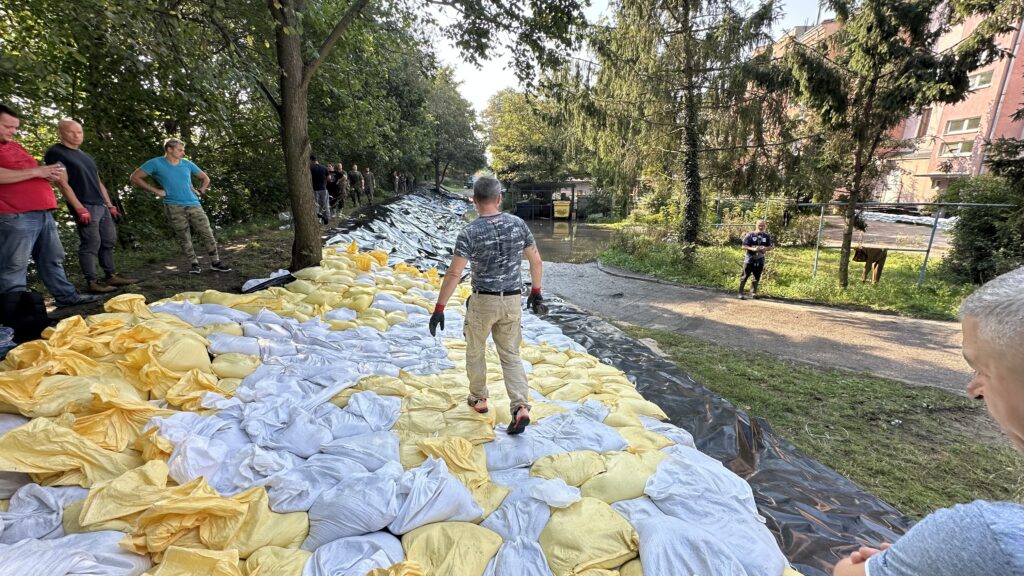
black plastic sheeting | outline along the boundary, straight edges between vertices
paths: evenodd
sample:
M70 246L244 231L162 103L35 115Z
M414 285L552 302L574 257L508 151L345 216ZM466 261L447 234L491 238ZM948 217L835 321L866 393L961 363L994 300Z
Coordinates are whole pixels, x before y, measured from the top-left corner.
M766 421L748 415L692 379L673 364L654 354L649 348L608 323L560 300L551 299L545 319L554 323L597 358L624 371L644 397L660 406L674 424L691 432L699 450L718 459L750 484L760 511L790 562L806 576L828 576L834 564L861 544L872 545L895 540L909 529L911 522L897 510L833 470L798 451L793 445L778 436ZM362 248L388 251L392 264L402 261L421 268L447 269L457 233L465 224L464 215L470 205L464 197L422 189L361 210L337 228L329 244L356 242Z
M586 348L590 354L623 371L645 398L659 405L674 424L691 432L698 449L722 462L751 485L759 509L788 559L804 576L827 576L836 562L862 544L874 545L895 540L909 529L911 522L897 510L832 469L801 453L791 444L777 435L766 421L748 415L698 383L672 363L661 358L644 345L610 324L575 307L554 299L545 318Z
M465 196L453 194L443 189L440 193L434 189L418 188L415 192L391 198L381 203L358 209L352 216L333 230L334 235L327 240L328 245L347 244L354 239L361 250L381 250L390 254L389 263L394 264L402 261L422 269L437 267L442 274L449 265L457 234L465 224L465 214L471 207Z

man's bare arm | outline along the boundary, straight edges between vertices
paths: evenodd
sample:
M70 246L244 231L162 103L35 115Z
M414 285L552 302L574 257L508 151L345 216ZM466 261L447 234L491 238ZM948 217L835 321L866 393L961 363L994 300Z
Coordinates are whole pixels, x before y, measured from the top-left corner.
M138 187L148 191L154 194L158 197L164 197L166 194L164 190L152 186L144 180L149 175L139 167L131 174L130 179L133 184Z
M468 261L466 258L459 256L453 256L451 264L444 276L436 305L445 306L457 287L461 278L462 273Z
M542 258L535 243L523 250L525 255L530 264L531 288L535 290L540 290L542 285L542 273L543 269Z

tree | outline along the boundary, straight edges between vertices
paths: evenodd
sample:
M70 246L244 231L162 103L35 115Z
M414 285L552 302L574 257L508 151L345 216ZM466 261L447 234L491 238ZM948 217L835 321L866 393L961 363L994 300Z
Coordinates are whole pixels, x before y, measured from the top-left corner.
M563 179L568 171L565 161L564 138L549 119L554 113L554 103L544 98L530 98L525 92L505 89L492 96L483 115L485 122L492 167L499 179L508 183L553 181Z
M471 173L486 164L483 146L476 134L475 114L469 102L459 94L451 69L443 68L435 75L428 94L427 103L432 130L431 149L430 154L436 185L441 186L450 168L455 168L462 171Z
M871 173L881 152L893 146L889 134L903 120L931 102L953 103L961 100L968 91L968 72L998 57L990 37L965 44L954 51L936 52L936 43L949 26L951 19L940 11L946 0L830 0L831 5L843 27L826 47L796 45L786 56L784 78L799 101L817 115L826 131L849 134L851 148L848 153L851 167L846 180L845 228L840 259L839 280L844 289L848 285L850 253L858 203L865 199L871 187Z

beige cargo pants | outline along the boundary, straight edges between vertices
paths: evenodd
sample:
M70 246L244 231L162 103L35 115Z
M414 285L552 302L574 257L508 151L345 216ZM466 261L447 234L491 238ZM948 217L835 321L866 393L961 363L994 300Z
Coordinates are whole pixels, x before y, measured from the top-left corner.
M470 387L469 402L488 398L487 369L485 355L488 335L492 336L500 359L506 391L510 399L510 407L513 414L518 406L524 405L529 409L529 389L527 379L519 353L521 338L521 299L519 295L502 296L482 294L473 294L468 303L464 329L467 344L466 353L466 366Z
M166 204L165 207L170 224L175 234L182 251L192 264L199 262L193 247L190 229L195 232L205 247L212 263L219 261L218 247L208 218L201 206L183 206Z

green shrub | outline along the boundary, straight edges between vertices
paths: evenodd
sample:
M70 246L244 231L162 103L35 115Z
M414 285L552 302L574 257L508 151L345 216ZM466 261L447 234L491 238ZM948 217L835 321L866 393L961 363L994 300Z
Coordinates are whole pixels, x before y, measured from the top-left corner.
M1024 265L1024 193L1013 188L1008 180L998 176L983 175L975 177L958 179L952 183L946 191L939 196L940 201L993 204L1015 204L1014 208L963 207L950 211L959 218L952 231L952 249L943 262L944 271L959 278L978 284L1011 270Z

